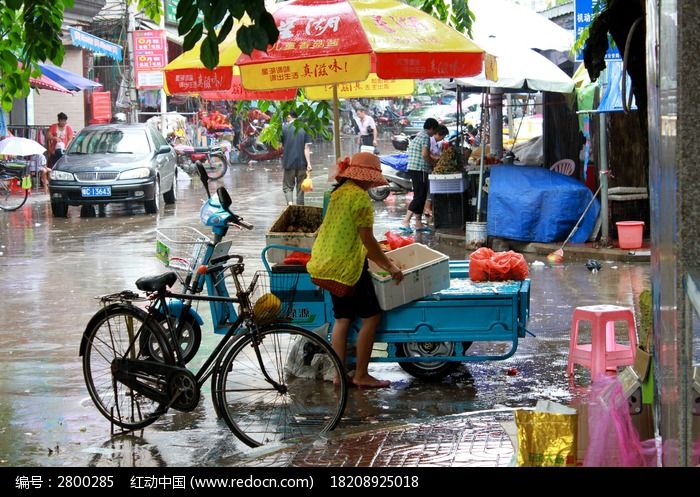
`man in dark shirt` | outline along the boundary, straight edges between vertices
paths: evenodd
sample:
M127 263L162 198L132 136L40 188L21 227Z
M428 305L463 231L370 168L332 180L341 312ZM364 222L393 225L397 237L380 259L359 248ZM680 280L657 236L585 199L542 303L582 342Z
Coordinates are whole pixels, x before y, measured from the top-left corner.
M283 191L288 205L294 205L294 196L293 194L296 187L296 205L304 205L304 193L301 189L301 183L305 179L312 169L311 162L311 137L302 128L298 128L294 125L297 115L295 111L290 111L282 131L282 139L283 149L282 164L284 169L283 186Z

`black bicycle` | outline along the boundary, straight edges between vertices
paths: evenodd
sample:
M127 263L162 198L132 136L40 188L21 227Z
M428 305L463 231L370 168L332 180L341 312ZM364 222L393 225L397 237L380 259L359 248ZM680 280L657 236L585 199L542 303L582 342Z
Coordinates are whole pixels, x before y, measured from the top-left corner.
M27 165L15 165L11 163L0 161L0 209L6 211L14 211L22 207L25 203L28 197L31 186L31 179Z
M202 266L201 271L230 271L236 290L236 298L174 293L167 289L178 281L174 272L139 279L135 284L145 295L127 291L102 297L103 308L88 322L80 347L86 384L90 395L98 410L115 425L127 430L139 429L150 425L171 408L182 411L191 411L198 405L203 384L211 377L212 400L216 411L240 440L252 447L276 441L313 436L333 429L341 419L347 399L347 381L341 361L325 339L317 334L289 324L294 296L288 284L283 285L285 292L275 292L274 286L265 287L266 272L256 272L247 288L243 281L243 256L229 254L211 261L211 266ZM186 315L193 301L237 303L239 312L236 319L197 372L192 372L186 367L177 338L186 322L170 314L169 298L183 303L182 315ZM218 190L222 207L230 213L230 198L223 187ZM251 226L231 213L230 223L245 227Z

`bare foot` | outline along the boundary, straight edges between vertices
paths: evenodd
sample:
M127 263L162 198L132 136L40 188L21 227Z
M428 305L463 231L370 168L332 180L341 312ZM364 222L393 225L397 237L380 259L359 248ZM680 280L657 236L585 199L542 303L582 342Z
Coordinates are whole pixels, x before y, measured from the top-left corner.
M377 379L370 375L361 378L353 377L352 382L354 385L360 388L383 388L390 387L391 382L387 380L381 380Z

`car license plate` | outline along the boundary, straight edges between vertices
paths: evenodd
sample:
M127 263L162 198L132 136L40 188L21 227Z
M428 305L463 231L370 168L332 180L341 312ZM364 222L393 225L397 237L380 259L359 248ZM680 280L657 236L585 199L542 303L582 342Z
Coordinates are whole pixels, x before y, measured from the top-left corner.
M111 186L93 186L91 187L82 187L81 190L82 197L106 197L111 196Z

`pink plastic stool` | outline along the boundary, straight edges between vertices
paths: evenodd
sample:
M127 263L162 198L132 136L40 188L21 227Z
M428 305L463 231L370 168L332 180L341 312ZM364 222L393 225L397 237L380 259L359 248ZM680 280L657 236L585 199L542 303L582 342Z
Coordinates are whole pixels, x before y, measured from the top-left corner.
M607 369L614 370L619 366L630 365L634 363L637 345L636 329L633 311L629 308L612 305L596 305L592 306L577 307L573 314L571 330L567 371L569 376L573 375L574 364L577 363L591 370L591 378L594 382L599 375L604 375ZM629 345L618 344L615 339L615 321L626 321L629 339ZM580 321L591 321L591 344L578 344L579 326Z

